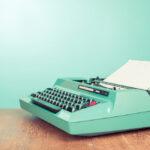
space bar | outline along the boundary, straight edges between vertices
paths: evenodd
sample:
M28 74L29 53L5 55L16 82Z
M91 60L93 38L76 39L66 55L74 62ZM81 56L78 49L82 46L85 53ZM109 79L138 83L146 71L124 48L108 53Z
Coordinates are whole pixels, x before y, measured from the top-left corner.
M54 113L56 113L60 111L61 109L61 108L52 104L48 103L48 105L46 105L35 100L32 100L33 103L41 107Z

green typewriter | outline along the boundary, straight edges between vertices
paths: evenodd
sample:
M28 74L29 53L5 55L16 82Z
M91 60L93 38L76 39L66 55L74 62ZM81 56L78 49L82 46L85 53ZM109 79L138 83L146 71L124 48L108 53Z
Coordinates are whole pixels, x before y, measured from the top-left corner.
M145 77L144 71L141 72L140 69L146 66L146 72L149 66L150 62L136 61L130 61L114 73L109 77L105 79L97 77L88 79L80 78L63 78L57 79L53 87L49 87L42 91L34 92L30 95L24 98L20 98L20 104L22 108L40 118L46 121L64 131L72 135L89 136L93 136L111 133L143 128L150 127L150 91L146 83L145 80L148 82L149 79ZM140 76L136 75L136 79L135 76L136 73L140 73ZM142 73L144 77L141 78Z

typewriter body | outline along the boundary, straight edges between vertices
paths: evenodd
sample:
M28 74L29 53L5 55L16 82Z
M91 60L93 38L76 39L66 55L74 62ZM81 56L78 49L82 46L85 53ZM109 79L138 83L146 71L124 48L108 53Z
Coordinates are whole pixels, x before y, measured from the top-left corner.
M88 136L92 136L106 134L110 133L143 128L150 127L150 98L149 91L121 85L105 82L102 78L97 77L97 78L86 79L80 78L63 78L57 79L55 83L52 88L48 87L48 88L42 91L36 92L24 98L20 98L20 104L22 108L40 118L46 121L64 131L72 135Z

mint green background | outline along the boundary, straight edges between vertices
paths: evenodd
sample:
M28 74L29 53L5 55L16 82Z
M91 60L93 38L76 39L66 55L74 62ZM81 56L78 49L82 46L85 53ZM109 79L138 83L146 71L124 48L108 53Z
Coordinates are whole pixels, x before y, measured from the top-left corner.
M18 99L29 94L33 91L36 91L52 85L58 77L74 77L78 76L83 77L107 76L123 64L129 59L150 60L150 0L1 0L0 3L0 108L15 108L19 107Z

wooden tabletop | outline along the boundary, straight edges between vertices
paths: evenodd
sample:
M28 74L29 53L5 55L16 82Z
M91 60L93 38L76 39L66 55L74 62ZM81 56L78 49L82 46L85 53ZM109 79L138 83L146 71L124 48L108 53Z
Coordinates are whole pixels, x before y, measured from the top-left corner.
M68 134L53 126L38 118L33 116L29 113L23 110L17 109L0 109L0 149L5 150L127 150L146 150L150 149L150 129L141 130L121 133L101 136L93 137L87 137L73 136Z

